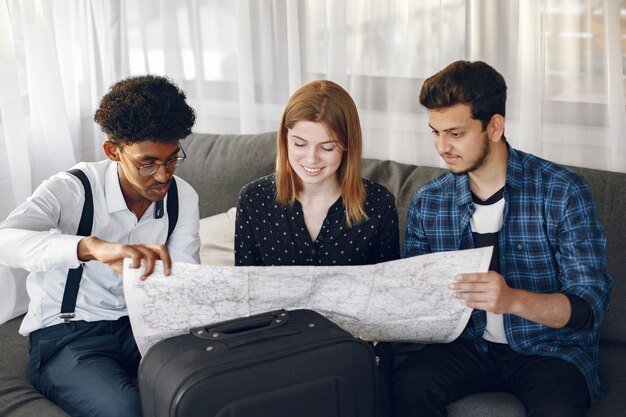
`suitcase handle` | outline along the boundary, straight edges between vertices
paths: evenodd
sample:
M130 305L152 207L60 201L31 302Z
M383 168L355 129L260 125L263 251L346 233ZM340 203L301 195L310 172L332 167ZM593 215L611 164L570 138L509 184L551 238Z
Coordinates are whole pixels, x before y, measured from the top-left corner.
M288 322L289 318L289 313L285 310L277 310L271 312L258 314L248 317L243 317L204 327L192 329L191 333L201 338L216 340L226 340L250 334L259 333L282 326Z

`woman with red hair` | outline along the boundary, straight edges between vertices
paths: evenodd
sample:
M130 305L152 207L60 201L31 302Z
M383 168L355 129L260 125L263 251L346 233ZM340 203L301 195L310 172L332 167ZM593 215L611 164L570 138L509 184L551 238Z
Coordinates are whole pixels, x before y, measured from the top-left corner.
M344 89L331 81L320 80L307 83L294 93L287 104L278 130L276 172L251 182L242 189L238 198L235 239L235 266L261 265L357 265L372 264L396 259L400 257L398 222L394 196L383 185L361 178L362 133L355 103ZM373 347L378 358L379 390L379 415L389 415L389 380L393 365L388 343L380 343Z
M239 266L260 265L355 265L372 264L399 258L398 216L395 205L395 197L382 185L361 178L362 134L356 105L350 96L341 86L325 79L306 83L292 95L282 117L277 136L276 173L256 180L243 187L238 199L235 239L235 264Z

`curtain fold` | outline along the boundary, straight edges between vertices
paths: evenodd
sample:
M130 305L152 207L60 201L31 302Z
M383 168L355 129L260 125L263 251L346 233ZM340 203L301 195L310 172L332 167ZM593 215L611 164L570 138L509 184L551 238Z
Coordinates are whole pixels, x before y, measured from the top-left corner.
M625 44L626 36L622 27L620 31L620 21L625 21L626 9L623 0L620 13L620 5L617 1L609 0L604 0L602 4L604 9L604 25L606 56L606 84L608 111L608 125L610 141L609 146L610 160L607 166L607 170L626 172L626 141L625 137L626 127L625 107L626 107L624 91L625 80L624 65L626 52L615 39L622 38L621 44Z
M240 116L240 130L242 134L256 133L256 129L257 113L256 108L254 71L253 44L250 17L251 12L250 5L248 0L236 0L235 4L237 25L238 84L237 87L239 100Z
M519 18L517 56L518 78L516 87L519 103L518 132L513 138L513 143L528 152L538 155L542 155L543 143L542 115L543 105L545 65L543 59L545 47L542 26L545 27L540 10L541 0L527 0L520 2L518 12Z
M3 218L19 203L25 201L31 193L32 188L31 173L31 164L28 152L27 140L28 134L26 127L26 116L22 110L22 101L19 84L16 49L11 28L11 22L7 4L3 2L0 5L0 76L0 123L2 127L0 131L0 164L6 168L0 171L0 194L4 196L0 201L0 213Z
M66 150L73 149L66 109L66 102L61 77L61 68L59 64L59 50L56 40L58 30L54 21L54 16L48 3L25 0L19 3L21 8L21 24L23 28L24 53L24 64L28 84L30 127L31 136L27 141L34 184L38 184L49 175L49 169L56 171L65 169L76 162L76 155Z
M303 84L302 79L301 49L300 38L299 9L298 2L286 2L286 17L285 21L286 27L287 49L288 75L288 86L290 94L294 92Z

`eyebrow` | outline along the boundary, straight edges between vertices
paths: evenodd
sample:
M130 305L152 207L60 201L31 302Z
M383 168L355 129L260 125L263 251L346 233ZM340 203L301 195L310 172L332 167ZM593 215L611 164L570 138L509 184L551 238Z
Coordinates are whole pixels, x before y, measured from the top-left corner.
M139 161L160 160L158 159L161 159L155 156L147 155L143 155L142 157L138 158L135 159ZM168 160L172 158L180 152L181 148L180 146L179 148L170 154L165 160Z
M465 128L464 126L463 126L455 126L445 129L441 130L445 132L447 131L458 130L466 129ZM438 130L432 126L433 125L428 124L430 128L434 131L440 131Z
M308 140L305 139L301 137L296 135L290 134L289 136L293 138L295 138L304 141L308 143ZM329 143L338 143L338 141L336 140L329 140L331 141L326 141L319 144L321 145Z

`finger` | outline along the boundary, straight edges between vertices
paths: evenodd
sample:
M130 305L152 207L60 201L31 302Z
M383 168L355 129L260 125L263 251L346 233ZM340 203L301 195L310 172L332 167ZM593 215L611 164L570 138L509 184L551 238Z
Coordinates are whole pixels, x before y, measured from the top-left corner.
M466 302L483 302L487 301L487 298L485 297L485 293L473 292L454 292L452 297L462 300Z
M459 283L455 283L449 284L449 288L454 291L463 292L484 292L488 289L486 283L480 282L465 282Z
M141 267L141 261L143 257L141 252L137 248L139 247L135 245L123 245L121 249L121 258L130 258L131 260L129 267L133 269L137 269Z
M486 282L488 281L486 275L486 273L469 273L465 274L460 274L455 277L456 282Z
M163 245L146 245L151 249L157 253L159 258L163 263L164 275L171 275L172 262L167 246Z
M156 259L156 255L150 250L146 248L142 245L125 245L122 249L123 255L126 258L130 258L131 260L129 267L133 269L137 269L141 268L143 259L144 263L144 272L140 275L140 279L143 280L151 273L154 267L154 260ZM150 267L150 259L152 256L152 267Z
M154 251L150 248L145 246L140 246L136 248L142 255L144 263L144 270L140 278L142 280L144 280L154 272L155 263L158 258L158 253Z

